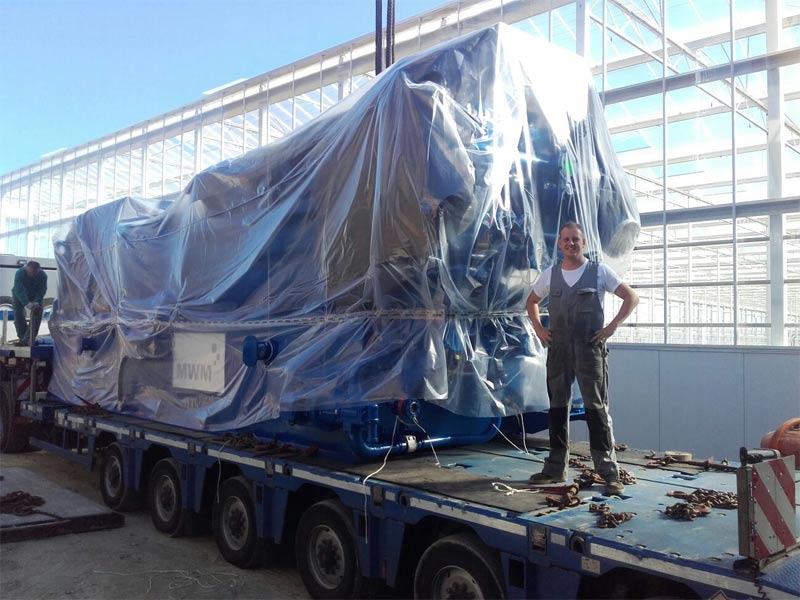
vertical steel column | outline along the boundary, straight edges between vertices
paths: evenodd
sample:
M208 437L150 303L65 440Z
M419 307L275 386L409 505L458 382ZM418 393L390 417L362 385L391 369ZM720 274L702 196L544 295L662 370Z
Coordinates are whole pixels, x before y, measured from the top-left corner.
M242 128L241 145L242 149L240 154L243 155L247 152L247 142L246 144L247 136L247 99L246 101L247 88L246 81L242 87Z
M291 125L291 131L295 130L296 124L296 105L297 101L296 92L296 65L293 65L292 72L292 102Z
M768 140L767 144L768 186L768 199L782 198L785 176L785 168L783 160L783 151L785 139L784 116L784 100L779 67L767 70L768 96L767 100L768 114ZM770 344L777 346L784 344L785 321L784 316L784 276L783 215L769 215L769 269L770 289L769 298ZM782 49L782 0L766 0L767 53Z
M589 8L586 0L576 0L576 53L585 58L590 51L590 31Z
M737 234L737 213L736 209L737 191L737 169L736 118L737 114L736 91L737 87L734 67L736 38L734 17L735 13L735 0L730 0L729 7L729 19L730 35L729 39L730 49L729 63L730 67L731 117L731 158L732 190L731 201L732 223L732 271L733 275L732 292L733 304L732 308L733 326L733 344L738 345L738 257Z
M601 56L602 69L601 86L602 95L604 95L606 87L607 70L606 57L607 27L607 4L608 0L602 0L602 33Z
M260 91L265 93L265 99L263 105L259 107L259 146L266 146L269 142L269 80L260 84Z
M128 150L128 173L129 173L127 189L127 195L130 196L132 195L133 181L133 172L132 168L133 162L133 152L134 150L132 141L129 141ZM132 131L129 131L129 140L133 139Z
M664 343L668 343L669 328L668 267L668 243L666 215L667 207L668 181L667 173L668 165L667 152L668 130L667 116L666 79L668 75L668 63L666 9L667 0L662 0L661 7L662 45L662 153L663 172L662 177L662 227L663 249L663 283Z
M166 168L166 136L165 119L162 119L161 130L161 187L160 196L163 198L165 190Z
M144 136L142 150L142 197L147 198L151 197L148 190L149 152L149 121L144 124Z
M203 136L202 132L204 123L203 109L202 106L195 109L195 116L200 118L196 119L197 125L195 128L195 141L194 174L200 173L202 166L202 154Z
M323 90L323 81L324 83L323 74L324 54L320 54L319 73L319 111L320 115L324 110L323 97L324 97Z

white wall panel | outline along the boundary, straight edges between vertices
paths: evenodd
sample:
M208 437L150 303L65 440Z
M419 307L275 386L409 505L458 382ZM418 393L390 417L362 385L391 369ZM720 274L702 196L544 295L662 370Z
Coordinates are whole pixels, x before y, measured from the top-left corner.
M660 395L659 374L659 352L634 350L629 347L615 347L610 350L609 359L609 402L617 443L625 443L632 447L647 449L658 449L660 433L659 424L659 399Z
M676 449L689 451L702 460L710 456L737 460L739 446L756 447L766 431L772 430L789 418L800 416L800 348L704 348L613 345L609 357L611 411L618 443L626 443L635 447L662 450ZM580 435L585 425L575 427L577 439L586 439Z
M745 427L743 445L750 447L757 447L765 433L775 430L780 424L792 417L800 417L800 355L796 353L755 353L745 354L744 369L745 399Z

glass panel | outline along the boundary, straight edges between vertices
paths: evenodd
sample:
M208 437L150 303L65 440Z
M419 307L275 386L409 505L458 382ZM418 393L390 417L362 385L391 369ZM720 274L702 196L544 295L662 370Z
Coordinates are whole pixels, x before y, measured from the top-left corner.
M576 7L574 3L552 10L552 37L551 42L571 52L576 52Z
M89 208L95 208L98 204L98 162L92 162L87 165L86 170L87 177L86 190L87 204ZM58 220L59 211L57 206L53 206L51 209L51 214L50 221Z
M744 242L740 241L737 245L737 278L739 282L761 280L769 280L768 264L769 246L769 241L755 242Z
M142 196L143 166L143 160L144 152L142 147L134 149L131 153L130 160L131 164L130 169L131 176L130 185L130 194L134 196Z
M671 326L669 330L668 343L673 344L706 345L733 345L733 327L718 327L714 326L708 327L693 328L686 325L678 325L676 326Z
M769 302L769 285L740 284L737 286L738 302L738 316L739 324L765 324L769 322L768 316Z
M784 128L783 134L784 138L783 155L785 178L783 185L783 196L789 196L800 195L800 99L800 63L780 68L780 76L784 94L784 107L786 114L788 126Z
M243 154L244 143L243 120L242 115L236 115L225 120L222 127L222 160L227 160L235 158Z
M114 182L116 158L111 154L103 156L101 160L101 197L103 202L107 202L113 200L115 197Z
M182 143L181 148L182 156L181 181L180 186L182 190L188 183L195 171L195 158L196 150L195 141L196 131L191 131L182 133Z
M257 108L245 113L244 120L244 151L247 152L258 147L259 143L259 116Z
M181 179L180 181L182 150L181 135L179 134L165 140L164 153L164 171L163 175L164 181L164 188L163 193L166 195L176 193L181 190Z
M733 15L735 32L734 61L765 54L766 50L766 37L764 30L766 19L766 9L764 0L735 0ZM753 26L759 26L760 31L754 30Z
M737 152L736 156L737 202L757 201L767 198L767 144L768 138L766 122L766 103L760 100L767 97L766 73L762 72L736 78L737 90L736 99L737 113L735 117L736 127L735 131Z
M75 174L73 170L69 169L64 172L63 181L62 206L63 206L65 217L71 217L76 214L74 198Z
M785 324L800 324L800 283L793 283L785 285L785 308Z
M320 113L320 90L316 89L296 97L295 110L295 128L309 121Z
M202 131L201 170L205 170L221 161L222 133L221 123L215 122L203 126Z
M611 89L657 79L662 76L663 66L658 57L662 49L660 9L660 2L634 2L628 0L620 3L606 3L606 22L608 35L606 41L607 89ZM598 7L600 12L598 16L602 16L602 8Z
M667 27L671 40L681 44L680 50L670 57L670 64L676 68L680 68L679 59L691 61L701 67L728 63L731 59L730 46L730 2L716 0L709 2L685 1L676 2L672 1L667 4ZM737 9L740 0L736 0Z
M523 31L537 38L545 40L549 40L549 16L548 12L544 12L513 24L514 27Z
M131 195L131 155L127 152L119 152L116 157L114 175L113 179L114 189L113 199L117 199Z
M292 131L293 121L292 100L288 99L278 103L269 105L269 122L268 143L281 138Z
M631 185L637 198L638 208L641 213L659 211L663 210L663 142L662 111L662 96L658 94L610 105L605 110L613 145L622 166L629 173Z
M768 327L764 326L760 327L751 326L749 327L740 327L737 329L738 333L737 345L754 346L763 346L770 345L770 331Z
M730 96L729 88L716 82L669 92L667 96L667 149L669 185L668 208L684 208L731 202L732 188L730 183L732 174L730 156L731 145Z

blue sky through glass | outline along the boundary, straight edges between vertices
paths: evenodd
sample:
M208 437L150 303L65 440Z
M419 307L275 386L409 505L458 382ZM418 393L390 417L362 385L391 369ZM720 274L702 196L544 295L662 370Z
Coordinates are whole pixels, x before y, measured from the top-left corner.
M374 31L374 0L87 0L0 0L0 174L40 160L41 155L64 147L72 147L202 98L202 92L240 78L249 78ZM397 21L444 4L446 0L397 0Z

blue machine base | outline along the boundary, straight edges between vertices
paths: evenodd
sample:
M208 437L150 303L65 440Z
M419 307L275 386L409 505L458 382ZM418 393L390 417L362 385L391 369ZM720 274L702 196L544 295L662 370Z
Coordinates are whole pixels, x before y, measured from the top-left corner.
M475 444L490 441L498 432L501 419L460 416L425 401L407 400L406 401L343 407L339 409L291 412L282 414L281 418L262 423L248 430L261 440L288 444L306 448L314 448L324 457L349 463L368 462L387 455L411 453L432 447Z

